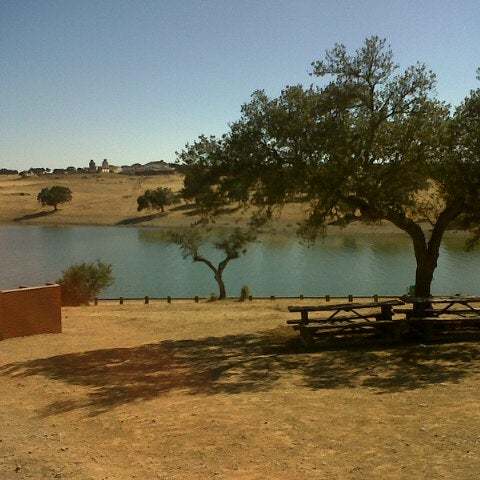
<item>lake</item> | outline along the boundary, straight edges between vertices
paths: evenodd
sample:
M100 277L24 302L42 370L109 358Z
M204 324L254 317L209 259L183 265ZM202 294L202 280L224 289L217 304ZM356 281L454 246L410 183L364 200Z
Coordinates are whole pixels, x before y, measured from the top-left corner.
M182 258L178 247L158 240L154 229L140 229L120 227L70 227L0 226L0 247L2 254L0 274L0 289L12 288L21 285L32 285L55 281L66 267L76 262L101 260L113 265L115 284L101 296L206 296L218 290L208 267ZM242 285L248 285L253 295L263 296L330 295L342 295L403 294L414 281L415 263L409 238L399 234L330 235L309 248L296 240L282 237L265 239L262 243L252 245L245 256L231 262L224 274L228 295L238 295ZM444 241L433 285L433 294L480 294L480 251L465 252L462 239L454 237ZM220 253L210 246L204 249L205 256L220 260Z

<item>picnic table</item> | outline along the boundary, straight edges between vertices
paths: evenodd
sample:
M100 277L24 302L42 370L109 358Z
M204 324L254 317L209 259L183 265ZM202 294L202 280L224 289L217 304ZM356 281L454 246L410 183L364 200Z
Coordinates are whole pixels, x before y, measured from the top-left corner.
M404 313L406 320L412 329L424 336L427 337L435 330L441 330L447 328L480 328L480 297L474 296L461 296L457 295L449 297L415 297L405 296L401 298L405 304L411 304L413 307L395 309L394 313Z
M347 332L370 332L387 328L393 324L393 307L405 304L400 300L389 300L366 303L355 303L351 302L347 303L330 305L310 306L289 306L288 311L300 313L300 319L288 320L286 324L293 325L294 329L299 331L302 341L307 345L311 345L314 341L315 337L324 333L328 333L337 334ZM328 315L326 316L312 318L308 315L313 312L321 312Z

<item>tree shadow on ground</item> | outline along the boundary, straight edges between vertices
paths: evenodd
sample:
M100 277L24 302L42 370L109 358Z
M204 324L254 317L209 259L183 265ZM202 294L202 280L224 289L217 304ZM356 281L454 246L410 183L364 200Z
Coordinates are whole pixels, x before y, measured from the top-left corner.
M182 203L184 204L177 205L170 208L170 211L183 211L190 210L198 208L197 207L195 203L189 203L191 204Z
M238 211L244 207L241 206L235 206L231 207L226 207L218 208L215 212L216 215L221 215L234 213ZM183 215L188 216L202 216L203 212L203 210L195 206L192 207L194 208L192 208L187 211L185 211Z
M137 224L149 221L151 221L157 218L165 217L167 214L167 212L161 212L159 213L155 213L139 217L132 217L124 219L116 223L115 225L128 225Z
M378 393L397 392L422 388L445 382L455 383L466 377L480 372L480 345L472 342L420 345L416 344L387 346L373 339L340 339L323 341L314 352L304 352L296 337L287 336L282 329L250 334L232 335L191 340L170 340L128 348L116 348L74 353L6 365L0 368L0 375L12 377L40 376L74 385L86 386L92 389L83 397L52 403L40 413L46 416L86 408L90 415L96 415L120 405L150 400L173 391L195 395L234 394L268 391L279 381L293 381L293 375L298 389L298 377L306 389L338 389L367 387Z
M57 212L58 211L53 210L49 210L47 211L42 211L31 214L29 214L19 217L12 219L16 222L18 222L26 220L34 219L42 217L51 215Z

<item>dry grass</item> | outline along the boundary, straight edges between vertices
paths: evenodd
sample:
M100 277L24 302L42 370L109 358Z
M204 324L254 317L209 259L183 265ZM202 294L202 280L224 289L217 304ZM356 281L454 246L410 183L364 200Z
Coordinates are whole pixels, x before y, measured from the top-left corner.
M193 221L198 220L194 207L179 205L167 208L165 214L147 211L137 212L136 200L145 190L165 186L176 192L183 187L183 177L178 174L166 176L138 177L110 174L87 175L75 175L20 178L16 176L0 176L0 223L8 223L50 225L124 225L162 227L189 227ZM58 206L60 211L53 213L51 208L40 206L36 199L38 193L43 187L61 184L72 189L73 199L70 203ZM297 227L297 223L305 217L305 205L287 205L269 229L275 232L294 233ZM245 224L250 217L248 212L239 210L220 216L216 222L216 226L229 228L239 224ZM354 224L341 231L345 233L369 232L379 228L360 224ZM391 224L387 223L381 226L383 232L397 231Z
M186 302L114 305L64 309L64 334L4 340L0 346L0 388L2 392L0 447L0 479L15 479L229 479L476 479L480 470L480 411L478 403L480 348L477 342L421 346L388 346L372 342L361 345L342 342L327 344L310 354L301 350L294 334L285 326L287 301L258 301L242 303L230 301L222 303L200 303Z

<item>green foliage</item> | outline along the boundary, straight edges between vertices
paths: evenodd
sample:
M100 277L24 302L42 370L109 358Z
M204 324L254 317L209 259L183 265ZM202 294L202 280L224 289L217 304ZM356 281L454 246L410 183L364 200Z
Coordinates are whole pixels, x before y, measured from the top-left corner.
M350 54L341 43L325 53L324 58L312 63L312 75L319 79L319 85L286 87L277 98L270 98L262 91L254 92L250 102L242 107L242 115L221 138L203 136L178 154L185 167L185 186L202 174L203 190L210 194L195 197L205 211L215 216L222 204L237 203L256 207L253 224L260 225L288 202L300 202L306 205L307 215L299 230L299 235L312 240L330 224L345 225L354 221L373 222L388 221L409 234L413 242L417 264L417 294L428 295L444 231L456 222L474 231L480 224L480 92L475 90L455 112L434 97L435 75L420 62L401 71L385 41L374 36L367 39L362 47ZM432 226L431 235L426 235L423 226L426 222Z
M55 211L57 209L57 205L68 202L72 200L72 194L71 190L67 187L59 186L53 186L49 188L47 186L41 190L37 196L37 200L44 206L53 206Z
M243 302L247 300L251 294L249 287L247 285L243 285L241 289L239 299L240 302Z
M113 284L112 266L98 261L95 263L82 263L73 265L63 272L62 276L57 282L62 286L62 305L78 305L87 304L91 301L104 289Z
M166 187L160 187L154 190L146 190L145 193L137 198L137 210L141 211L145 209L151 209L156 210L160 209L163 213L165 208L165 207L179 202L178 197L174 194L170 188Z

